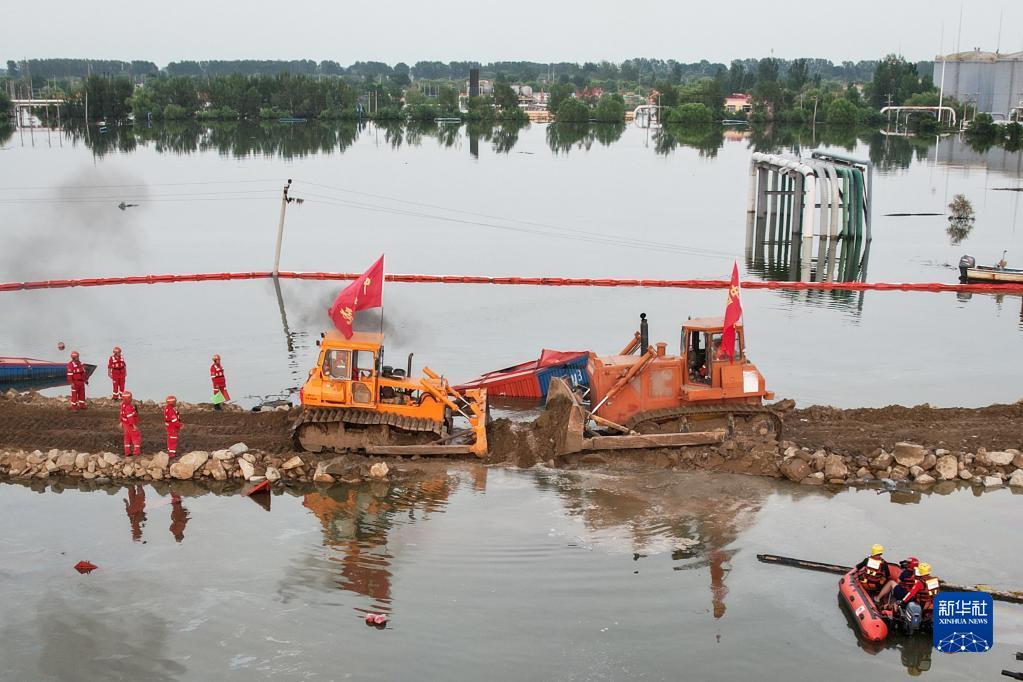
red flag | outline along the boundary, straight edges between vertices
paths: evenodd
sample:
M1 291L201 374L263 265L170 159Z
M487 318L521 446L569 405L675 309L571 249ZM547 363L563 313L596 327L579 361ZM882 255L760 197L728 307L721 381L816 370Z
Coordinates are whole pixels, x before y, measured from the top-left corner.
M335 326L347 338L351 338L355 313L360 310L382 307L382 294L384 277L383 260L383 254L368 270L341 291L329 309L329 315Z
M742 309L740 297L740 289L737 263L733 263L733 269L731 277L724 319L724 325L719 354L721 358L728 356L734 360L735 354L735 326L742 316Z

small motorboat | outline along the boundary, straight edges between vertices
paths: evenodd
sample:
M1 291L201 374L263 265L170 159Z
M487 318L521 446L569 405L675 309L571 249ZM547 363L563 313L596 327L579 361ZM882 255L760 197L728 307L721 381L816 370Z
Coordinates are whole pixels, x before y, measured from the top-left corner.
M589 353L585 351L564 352L544 349L537 360L522 363L486 373L476 378L454 387L459 392L469 389L486 388L490 397L524 398L544 400L552 378L557 377L565 379L573 389L580 388L585 392L589 386L589 376L586 370Z
M974 257L965 254L959 261L960 279L965 282L1014 283L1023 283L1023 269L1011 268L1006 267L1005 255L1007 251L1003 251L1002 261L993 266L978 266Z
M891 632L898 632L908 636L931 628L931 623L924 615L919 604L914 601L904 605L889 606L879 606L857 578L857 569L854 568L843 575L839 582L839 599L846 606L862 637L869 642L884 642ZM888 563L888 579L897 581L902 568L899 564Z
M21 357L10 357L0 356L0 390L36 390L67 385L67 363ZM83 363L86 370L86 378L91 377L97 365Z

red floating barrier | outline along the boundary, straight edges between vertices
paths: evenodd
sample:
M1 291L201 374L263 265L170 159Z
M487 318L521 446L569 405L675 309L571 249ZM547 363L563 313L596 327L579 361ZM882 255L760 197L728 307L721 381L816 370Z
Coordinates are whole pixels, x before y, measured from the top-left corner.
M75 570L82 574L87 574L99 567L95 565L88 561L83 560L74 565Z
M605 287L619 286L628 287L707 289L728 288L729 281L696 279L685 280L537 277L497 277L454 275L388 274L385 281L406 283L491 284L495 285ZM963 292L1023 294L1023 284L1011 283L980 283L954 284L930 282L913 283L863 282L787 282L754 280L741 283L745 289L764 289L866 291ZM175 274L49 280L0 283L0 292L82 286L95 286L210 281L271 278L273 273L263 271ZM354 280L358 275L352 273L300 272L285 271L278 274L280 278L291 279L334 280Z

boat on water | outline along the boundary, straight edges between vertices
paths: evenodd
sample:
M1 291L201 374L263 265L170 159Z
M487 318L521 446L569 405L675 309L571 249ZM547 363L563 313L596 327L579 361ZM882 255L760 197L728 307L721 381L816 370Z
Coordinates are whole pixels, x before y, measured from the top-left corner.
M32 358L0 356L0 391L5 391L11 389L20 390L36 390L67 385L67 363ZM91 377L97 365L83 363L86 370L86 377Z
M1001 262L993 266L978 266L974 257L964 254L959 263L961 281L970 282L1009 283L1023 283L1023 269L1006 267L1004 257L1006 252L1004 252Z
M589 386L589 378L586 368L589 353L585 351L557 351L544 349L538 359L489 372L455 387L460 392L470 389L486 388L490 397L525 398L540 400L545 399L552 378L557 377L565 379L573 389L578 387L585 392Z

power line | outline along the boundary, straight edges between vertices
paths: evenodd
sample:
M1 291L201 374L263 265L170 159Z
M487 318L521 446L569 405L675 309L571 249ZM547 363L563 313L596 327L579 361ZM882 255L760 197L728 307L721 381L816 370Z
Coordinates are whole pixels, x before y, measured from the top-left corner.
M590 233L576 234L564 234L535 229L468 220L446 216L442 216L389 207L347 201L322 195L305 193L305 197L314 197L313 202L358 209L374 212L428 219L501 230L569 240L604 244L618 247L660 252L681 253L691 255L699 255L713 258L732 259L733 255L696 253L683 246L667 243L641 242Z
M689 246L673 243L631 238L627 239L578 229L537 222L451 208L435 204L411 201L394 197L315 183L302 180L307 184L332 190L376 198L414 206L420 206L458 214L495 220L579 235L583 237L612 241L617 244L635 246L641 245L661 249L670 249L695 255L705 255L710 257L733 258L734 254L722 251ZM408 211L404 215L433 218L440 220L456 220L446 217ZM350 202L346 204L355 207L397 210L373 205ZM343 202L348 201L337 197L331 197L323 195L306 193L306 196L334 199ZM465 224L475 224L496 227L487 223L478 223L471 221L459 220ZM552 236L548 232L535 230L531 233Z

